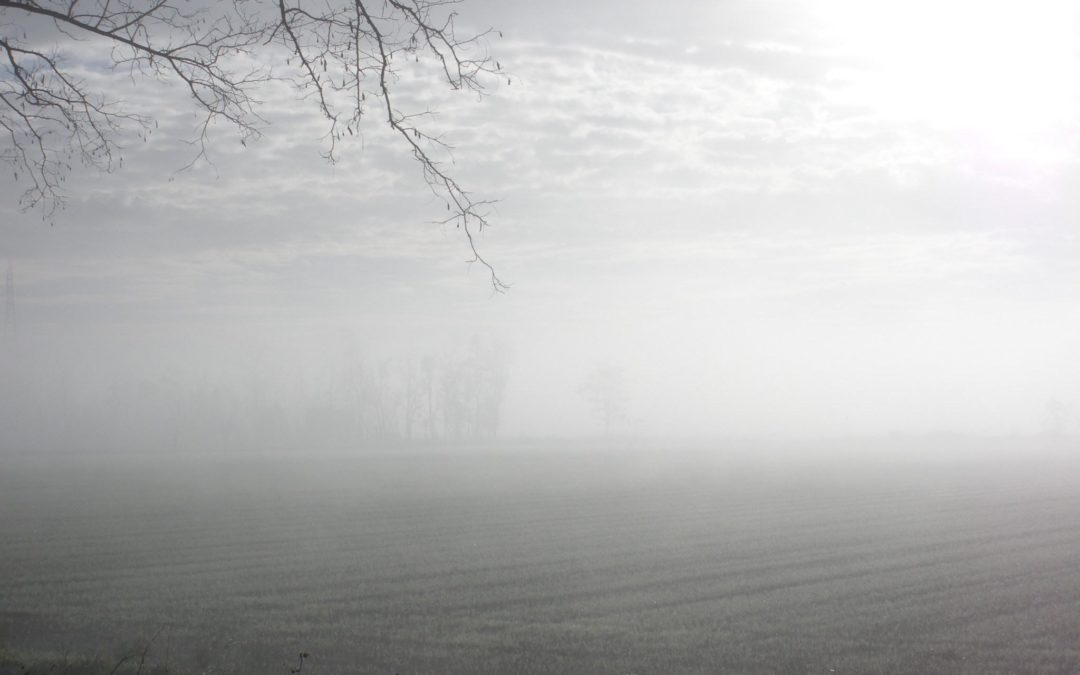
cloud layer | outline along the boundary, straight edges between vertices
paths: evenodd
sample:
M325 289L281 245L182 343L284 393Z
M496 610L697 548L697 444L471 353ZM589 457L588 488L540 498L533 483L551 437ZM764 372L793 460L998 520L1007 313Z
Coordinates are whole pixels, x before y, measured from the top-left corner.
M953 429L999 432L1038 430L1048 398L1080 404L1080 373L1068 371L1080 332L1076 224L1078 91L1062 78L1078 74L1074 24L1034 20L1016 24L1016 40L1052 42L1035 55L1004 56L988 65L1015 67L1006 83L1029 83L1015 93L992 91L963 45L979 50L1010 26L996 6L982 25L962 13L949 19L969 33L932 34L933 64L876 38L884 25L839 2L815 10L788 3L691 3L662 10L653 3L478 3L468 6L474 21L489 17L507 36L489 45L511 75L488 99L446 94L420 71L398 82L402 108L440 110L431 123L454 145L454 167L469 190L499 201L479 246L513 288L507 296L491 297L484 274L469 267L461 233L431 223L442 216L406 150L372 124L331 167L319 156L324 128L315 111L282 86L265 90L266 137L246 148L227 128L213 130L212 164L178 172L190 157L191 120L182 93L164 84L131 86L87 65L82 75L159 118L160 130L146 142L132 139L122 169L106 177L76 170L69 182L70 207L51 226L14 208L18 185L0 185L0 251L17 266L21 333L119 335L189 330L263 336L272 349L317 349L311 335L349 329L372 350L427 349L474 334L499 335L517 346L508 427L520 433L589 430L590 420L575 392L590 366L617 361L633 375L637 428L662 432L781 434ZM1057 104L1053 116L1035 104L988 109L1012 96ZM955 93L927 74L932 66L958 81ZM962 107L964 85L975 100Z

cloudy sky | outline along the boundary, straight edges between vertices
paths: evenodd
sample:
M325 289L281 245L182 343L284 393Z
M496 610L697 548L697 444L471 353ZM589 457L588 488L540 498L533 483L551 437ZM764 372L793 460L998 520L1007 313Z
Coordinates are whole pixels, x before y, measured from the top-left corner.
M83 75L158 118L159 133L126 149L123 168L108 176L77 170L68 181L69 206L50 225L16 207L19 185L0 183L0 252L17 271L20 339L101 361L141 352L138 368L206 369L234 357L303 363L357 344L372 354L443 349L482 334L510 344L514 357L505 431L525 435L585 432L593 424L577 390L590 369L603 362L624 368L631 391L629 429L642 434L781 436L922 432L1031 433L1045 429L1050 400L1080 412L1080 242L1077 238L1080 209L1080 12L1072 2L789 0L684 2L465 0L463 21L503 30L488 46L513 78L485 99L439 93L420 77L402 80L402 97L442 111L437 123L454 145L457 176L476 196L500 200L478 245L512 290L496 296L455 230L430 223L442 215L403 147L370 128L330 167L321 157L319 118L284 89L264 92L265 138L244 148L228 129L216 130L212 164L184 172L195 113L174 88L127 82L87 68Z

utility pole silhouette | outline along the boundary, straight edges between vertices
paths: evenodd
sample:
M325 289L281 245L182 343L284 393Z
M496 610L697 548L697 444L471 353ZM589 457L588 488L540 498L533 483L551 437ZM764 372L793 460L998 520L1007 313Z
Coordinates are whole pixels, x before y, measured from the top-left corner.
M17 322L15 300L15 284L14 269L12 263L8 261L5 280L3 337L5 342L12 341L15 337L17 329Z

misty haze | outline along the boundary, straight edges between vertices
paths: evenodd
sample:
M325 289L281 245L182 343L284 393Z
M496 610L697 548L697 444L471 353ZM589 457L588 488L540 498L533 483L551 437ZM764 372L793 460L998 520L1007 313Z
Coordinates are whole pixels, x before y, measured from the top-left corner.
M460 0L231 2L0 0L0 376L0 675L459 673L1080 673L1080 123L1080 7L1064 0L906 2Z

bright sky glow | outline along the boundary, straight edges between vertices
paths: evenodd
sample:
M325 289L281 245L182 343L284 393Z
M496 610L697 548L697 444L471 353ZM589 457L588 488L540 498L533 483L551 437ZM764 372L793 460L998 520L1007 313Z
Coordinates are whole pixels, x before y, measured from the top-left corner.
M1039 152L1039 145L1060 145L1060 139L1048 138L1078 113L1077 34L1080 6L1064 0L1037 0L1033 2L915 0L903 3L883 3L852 0L831 0L820 5L825 33L855 66L844 74L851 79L851 98L872 103L881 115L901 120L925 122L942 129L975 133L1002 150L1022 155Z

